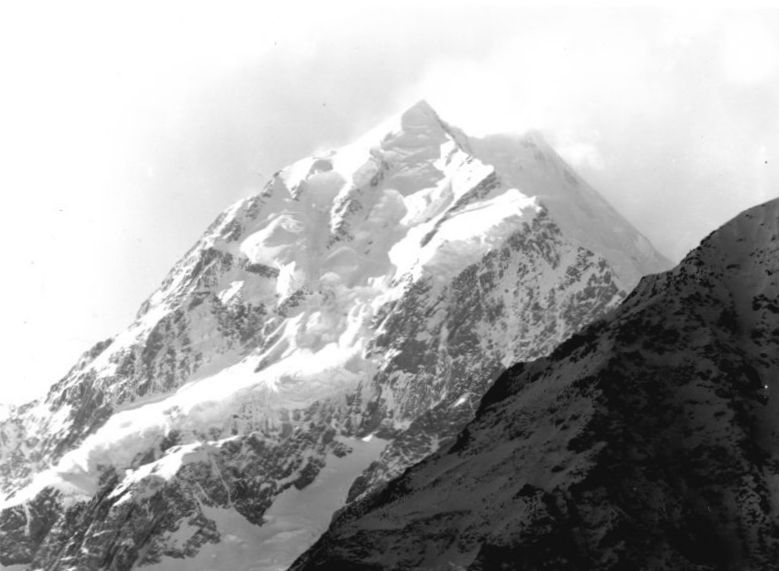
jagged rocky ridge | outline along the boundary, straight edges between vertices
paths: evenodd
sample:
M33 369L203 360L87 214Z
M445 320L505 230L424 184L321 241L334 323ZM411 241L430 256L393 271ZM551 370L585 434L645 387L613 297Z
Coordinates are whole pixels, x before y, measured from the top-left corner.
M507 363L542 356L581 326L611 309L642 274L661 269L666 262L537 136L477 141L442 121L424 101L349 146L299 161L275 174L262 191L223 212L142 307L130 328L92 348L42 400L15 409L0 425L0 563L50 569L126 569L200 555L232 536L219 517L235 513L257 527L280 493L307 487L325 465L350 455L369 434L389 443L351 489L350 499L358 498L438 448L469 421L483 392Z
M333 569L593 569L756 570L775 569L779 557L779 199L746 211L709 236L672 271L645 278L616 311L560 345L550 356L510 367L486 393L474 418L450 445L410 469L376 493L343 509L326 533L292 568L296 570Z

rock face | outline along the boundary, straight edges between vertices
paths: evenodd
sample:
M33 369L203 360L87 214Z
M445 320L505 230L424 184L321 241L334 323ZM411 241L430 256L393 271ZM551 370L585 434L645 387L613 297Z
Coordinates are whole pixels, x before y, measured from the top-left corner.
M672 271L644 278L617 310L561 344L550 356L510 367L486 393L474 418L454 441L362 501L349 505L336 517L328 532L292 567L297 570L332 569L598 569L759 570L776 568L779 554L779 199L746 211L708 237Z
M481 396L507 363L542 356L583 325L611 310L642 274L660 270L667 263L537 136L476 142L441 120L424 101L349 146L302 160L278 172L259 193L226 209L175 267L124 332L91 348L42 401L15 408L0 426L0 564L52 569L124 569L199 557L234 538L227 522L237 520L253 529L269 528L264 515L280 495L307 488L325 466L331 471L370 435L388 444L361 455L367 468L350 489L349 499L359 499L448 441L471 419ZM271 549L256 538L229 549Z

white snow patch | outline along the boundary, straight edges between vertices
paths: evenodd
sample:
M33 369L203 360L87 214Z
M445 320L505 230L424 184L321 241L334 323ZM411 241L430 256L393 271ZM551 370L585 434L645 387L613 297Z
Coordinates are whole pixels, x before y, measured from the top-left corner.
M276 283L276 292L281 299L285 299L299 289L304 281L297 271L295 260L288 263L278 265L279 272Z
M148 478L157 478L167 481L174 477L183 464L206 460L206 453L202 449L202 445L196 442L177 447L157 460L141 466L135 470L130 469L126 470L124 478L108 497L112 498L120 496L126 492L133 484L138 483Z
M302 408L322 396L332 395L355 385L369 374L374 365L363 358L367 337L359 332L371 314L369 306L357 305L352 308L339 340L317 343L306 337L311 346L305 348L297 341L308 320L302 314L286 322L283 338L287 340L286 348L278 360L259 372L254 371L262 356L250 356L208 377L190 382L168 396L115 413L106 423L74 449L65 454L56 465L36 475L31 483L0 503L0 508L12 506L31 499L45 487L52 486L63 492L67 502L87 498L96 492L100 466L112 466L120 470L129 467L138 454L150 448L173 429L190 434L213 425L219 425L243 404L248 396L264 401L270 408ZM139 469L137 478L147 477L155 470L163 477L182 458L175 455Z
M284 212L279 214L261 229L251 234L241 242L240 251L253 263L261 263L273 267L277 267L294 259L297 252L296 245L298 240L305 235L305 224L299 213L289 212Z
M314 157L307 157L296 162L284 168L279 174L279 176L286 186L291 189L302 181L310 170L314 162Z
M443 222L427 244L420 250L419 245L424 236L432 227L418 226L409 231L405 239L397 243L389 252L390 259L400 274L412 271L416 277L423 271L444 280L479 259L491 249L497 247L512 233L521 228L521 223L534 217L541 209L535 198L528 197L516 189L509 189L490 199L470 204L453 213Z
M229 286L220 292L219 291L218 297L223 304L227 304L240 290L243 285L244 281L242 280L236 280L231 282Z
M456 401L451 405L452 409L460 406L466 402L467 402L468 398L468 394L464 394Z
M204 514L215 522L222 539L219 543L203 545L195 557L184 559L166 558L158 564L142 567L149 571L280 571L288 568L293 561L317 540L326 529L334 512L344 505L348 490L354 479L378 457L388 442L374 437L368 442L358 439L343 439L354 450L342 459L329 454L325 466L310 485L301 490L292 487L279 495L264 515L265 523L261 526L253 525L232 509L211 508L203 506Z

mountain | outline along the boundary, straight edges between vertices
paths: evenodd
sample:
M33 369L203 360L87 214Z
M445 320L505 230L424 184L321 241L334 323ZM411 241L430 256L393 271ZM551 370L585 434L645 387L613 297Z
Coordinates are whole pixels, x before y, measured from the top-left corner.
M486 393L474 418L453 442L362 501L349 505L336 517L329 530L292 568L298 570L333 569L507 569L756 570L775 569L779 560L779 398L779 198L745 212L709 236L673 270L644 278L617 310L567 340L546 357L511 366Z
M42 399L11 410L0 428L0 564L52 569L208 569L220 560L219 567L275 569L291 562L325 529L334 510L367 494L452 438L472 417L479 399L507 364L544 355L582 326L611 310L640 277L667 264L633 228L622 219L537 136L475 140L441 120L428 104L421 102L347 146L301 160L276 173L259 193L235 204L220 215L139 310L136 321L115 337L98 343Z

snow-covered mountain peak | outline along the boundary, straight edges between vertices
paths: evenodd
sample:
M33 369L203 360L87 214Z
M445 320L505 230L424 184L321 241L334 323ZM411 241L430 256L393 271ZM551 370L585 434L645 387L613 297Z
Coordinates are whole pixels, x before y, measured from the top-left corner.
M379 123L348 144L340 148L318 153L313 156L303 159L284 169L279 173L288 187L292 188L308 175L318 172L335 171L348 181L353 176L374 157L389 153L397 159L420 162L439 156L442 144L455 139L449 131L449 127L443 122L435 111L426 101L422 100L403 111Z
M483 246L461 250L461 265L469 255L482 255L493 231L505 219L523 216L523 211L530 204L528 196L501 184L493 168L480 162L464 150L427 102L420 102L392 120L381 125L356 141L339 149L306 158L281 171L276 177L265 205L265 217L244 229L240 250L252 263L275 267L285 276L278 293L283 296L326 275L354 285L367 285L369 279L382 276L391 282L430 263L445 242L451 245L463 242L462 232L458 235L455 228L478 218L478 228L466 229L465 241ZM471 205L477 201L487 201L479 206L479 217ZM499 200L489 202L509 190L510 194Z
M87 524L79 537L53 531L46 541L76 545L71 564L93 569L82 549L85 532L116 562L118 545L129 545L118 567L195 553L211 533L210 507L234 511L258 525L275 497L291 487L304 488L332 457L348 455L356 439L375 434L392 441L352 495L359 495L435 449L471 416L475 403L504 363L545 354L579 327L613 307L640 272L658 270L653 252L633 247L640 234L586 193L557 212L544 198L570 189L548 189L544 186L566 184L564 164L534 158L513 170L512 154L527 160L513 145L502 146L495 162L460 131L444 122L426 102L420 102L347 145L302 159L277 172L260 192L226 208L138 311L138 319L114 338L95 345L50 391L45 402L15 409L0 427L0 529L15 530L0 539L0 549L12 549L14 561L29 561L30 553L47 562L50 553L24 523L44 512L47 525L75 526L69 512L99 496L100 514L83 513L120 530L115 533ZM602 230L601 239L585 243L575 209ZM159 526L155 510L165 510L166 523ZM619 223L624 233L607 233Z

